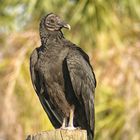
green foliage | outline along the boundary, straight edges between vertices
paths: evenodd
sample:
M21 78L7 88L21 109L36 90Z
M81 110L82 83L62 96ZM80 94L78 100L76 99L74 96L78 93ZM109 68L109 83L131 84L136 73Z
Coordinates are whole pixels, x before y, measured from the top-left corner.
M40 44L38 28L41 17L51 12L58 13L59 16L63 18L71 25L72 29L70 32L64 30L65 36L70 40L86 50L90 57L93 64L97 79L97 86L95 98L96 120L96 129L95 140L107 139L108 140L139 140L140 124L140 97L139 93L140 77L140 44L139 40L140 34L140 0L118 0L114 1L110 0L106 1L100 0L68 0L53 0L49 1L37 0L6 0L2 0L0 6L0 78L2 82L0 82L0 98L1 106L0 110L1 114L0 119L0 138L7 139L22 139L29 133L53 128L40 104L32 86L29 73L29 57L33 48L40 46Z

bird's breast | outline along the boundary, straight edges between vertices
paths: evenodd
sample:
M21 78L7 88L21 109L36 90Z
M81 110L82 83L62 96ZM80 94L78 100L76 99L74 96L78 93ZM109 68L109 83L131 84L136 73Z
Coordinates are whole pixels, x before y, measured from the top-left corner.
M55 49L48 50L45 52L40 52L39 58L37 63L37 67L40 74L41 73L45 79L46 81L55 82L56 82L62 86L64 86L63 76L62 65L63 67L63 62L66 56L67 56L68 50L67 48L63 49L57 49L59 48Z
M60 52L55 53L50 52L50 53L48 52L40 54L37 64L37 66L38 72L40 76L38 77L43 77L40 79L43 79L44 87L45 85L47 89L47 93L50 99L50 103L51 101L54 105L55 109L59 110L58 111L58 113L62 114L62 116L68 116L69 114L70 107L69 104L66 99L65 94L64 82L63 73L62 66L63 68L63 62L67 54L67 51L65 50L60 50Z

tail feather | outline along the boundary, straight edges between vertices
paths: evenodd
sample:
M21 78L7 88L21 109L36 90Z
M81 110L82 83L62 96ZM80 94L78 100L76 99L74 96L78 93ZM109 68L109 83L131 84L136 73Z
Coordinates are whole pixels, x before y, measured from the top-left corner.
M94 132L90 130L90 131L87 132L87 140L94 140Z

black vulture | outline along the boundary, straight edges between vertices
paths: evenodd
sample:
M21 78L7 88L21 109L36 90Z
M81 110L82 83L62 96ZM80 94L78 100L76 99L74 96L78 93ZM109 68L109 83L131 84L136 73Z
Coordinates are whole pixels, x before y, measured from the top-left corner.
M93 69L89 61L88 55L80 48L66 39L65 38L61 30L62 28L66 28L70 29L70 25L65 22L58 16L56 14L50 13L42 18L40 24L40 29L41 46L35 49L32 53L30 59L30 70L32 83L37 94L43 107L47 114L51 122L55 128L69 129L72 130L79 126L82 129L86 129L88 136L88 140L93 140L94 136L94 126L95 122L94 111L94 95L96 84L95 73L94 75Z

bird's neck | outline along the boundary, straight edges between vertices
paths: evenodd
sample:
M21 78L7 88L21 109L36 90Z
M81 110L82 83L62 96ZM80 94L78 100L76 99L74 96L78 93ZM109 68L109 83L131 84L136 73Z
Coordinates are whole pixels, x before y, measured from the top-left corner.
M63 34L60 30L58 31L51 31L43 30L43 28L40 32L40 36L42 45L47 47L47 43L48 44L51 42L55 42L62 41L60 40L64 38Z

